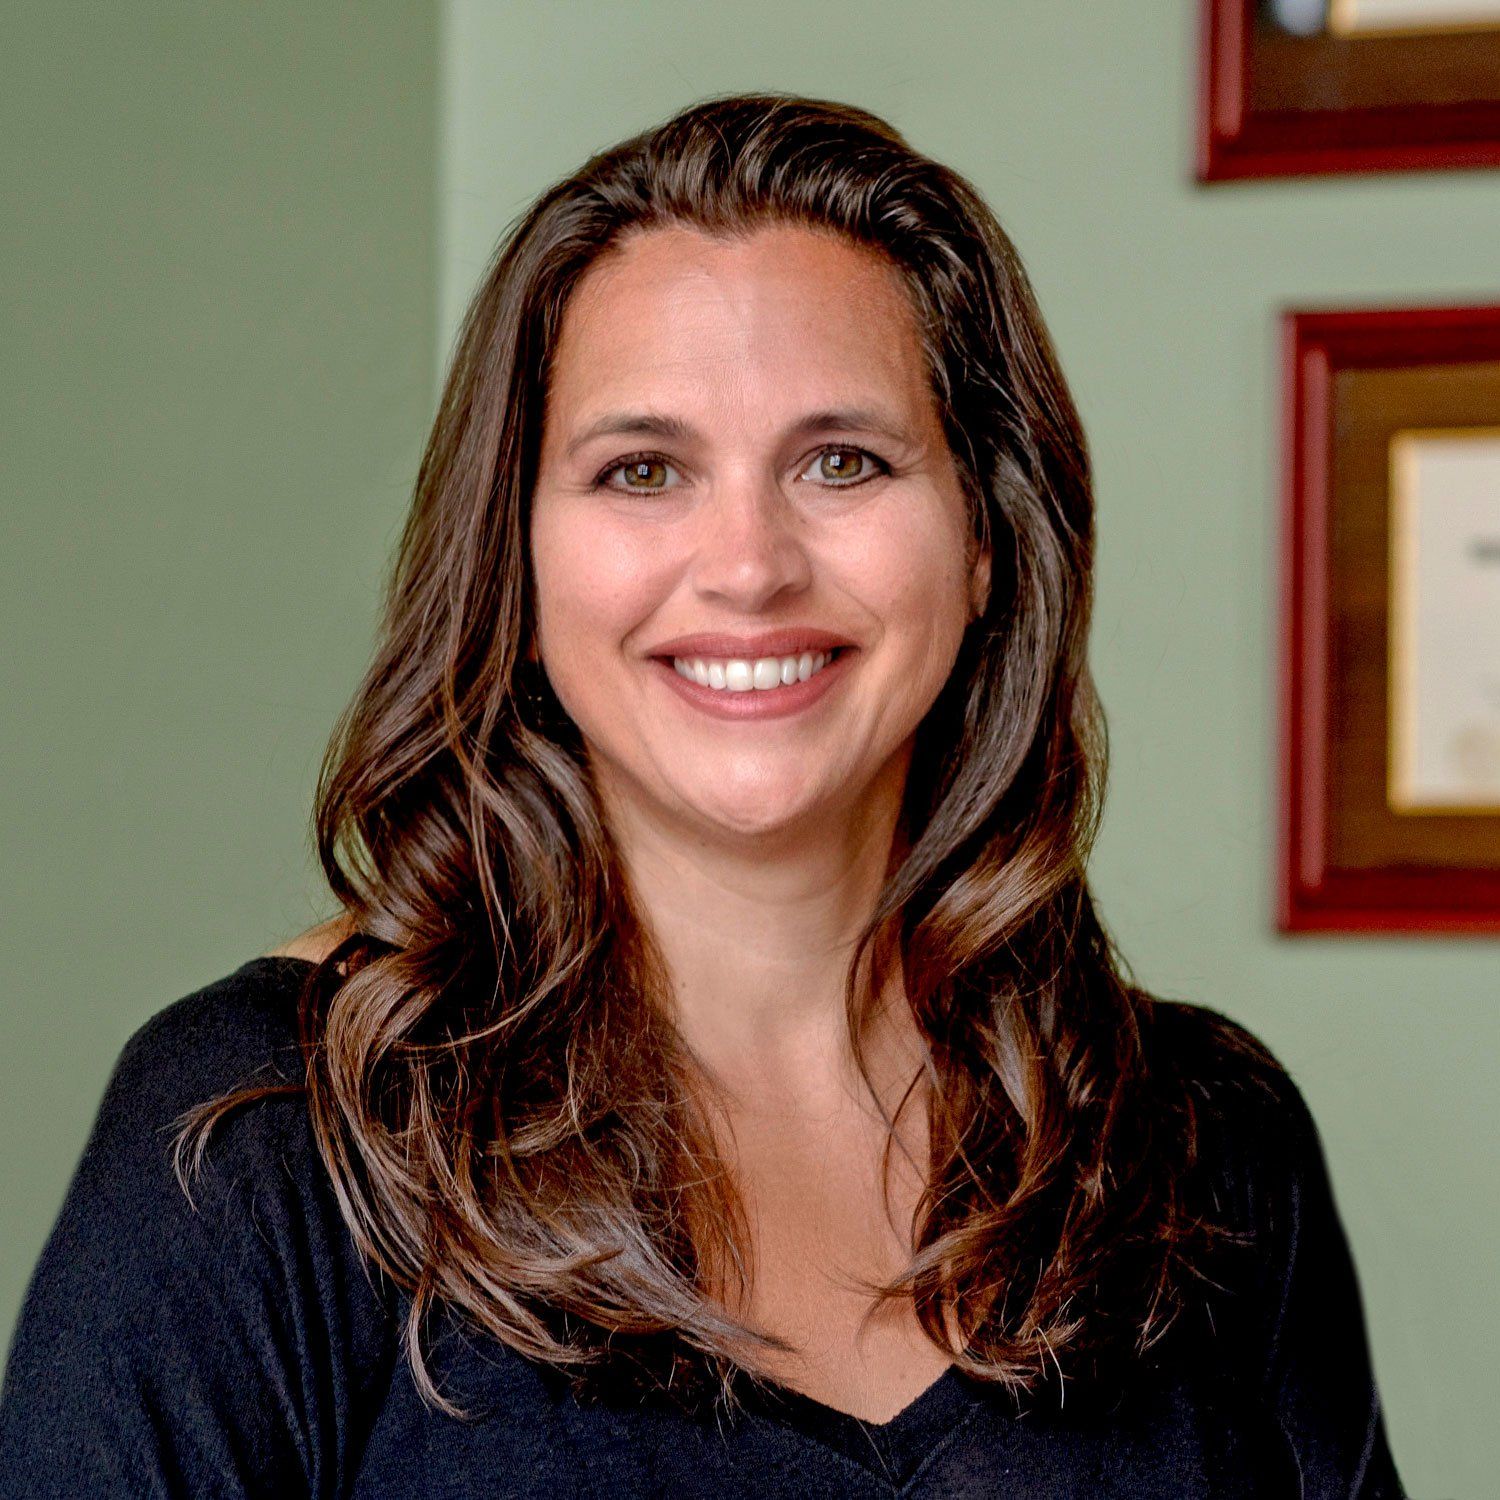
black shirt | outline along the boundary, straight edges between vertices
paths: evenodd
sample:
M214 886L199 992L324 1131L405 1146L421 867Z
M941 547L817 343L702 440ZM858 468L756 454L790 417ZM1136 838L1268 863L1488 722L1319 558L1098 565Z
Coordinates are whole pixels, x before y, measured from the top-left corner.
M1369 1362L1361 1299L1314 1124L1294 1086L1275 1117L1226 1121L1220 1144L1221 1202L1236 1205L1259 1238L1254 1283L1237 1289L1206 1346L1107 1419L1052 1417L1018 1416L997 1394L950 1369L888 1424L869 1424L781 1386L747 1394L748 1408L726 1425L655 1401L577 1401L559 1378L495 1341L469 1333L441 1336L432 1360L444 1392L487 1415L468 1424L424 1405L400 1348L406 1298L364 1267L341 1217L299 1097L269 1098L231 1115L216 1131L190 1206L170 1168L172 1125L184 1109L273 1068L299 1079L294 1004L305 961L262 956L155 1014L126 1043L24 1302L0 1393L0 1494L16 1499L113 1496L422 1497L426 1500L597 1500L601 1497L971 1497L1187 1500L1232 1497L1402 1499ZM1156 1001L1179 1016L1185 1039L1207 1008Z

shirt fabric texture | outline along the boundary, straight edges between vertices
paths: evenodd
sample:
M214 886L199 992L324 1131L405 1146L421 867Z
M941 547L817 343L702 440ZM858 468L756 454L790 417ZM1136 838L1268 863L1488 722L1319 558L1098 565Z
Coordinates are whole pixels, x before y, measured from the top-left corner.
M1238 1114L1226 1103L1216 1132L1216 1199L1256 1234L1255 1275L1227 1291L1209 1337L1183 1347L1176 1364L1108 1418L1024 1415L952 1367L887 1424L867 1423L782 1386L747 1393L747 1409L727 1425L659 1402L576 1401L561 1378L491 1339L444 1335L434 1366L444 1392L485 1415L467 1423L425 1406L411 1378L399 1338L408 1298L364 1266L342 1218L299 1096L271 1098L235 1112L214 1131L191 1207L170 1167L173 1124L188 1107L273 1070L301 1079L294 1005L307 960L262 956L159 1011L126 1042L23 1303L0 1392L0 1497L348 1497L352 1500L596 1500L600 1497L742 1497L746 1500L1003 1497L1007 1500L1404 1500L1372 1372L1359 1287L1312 1116L1290 1080L1278 1108ZM1206 1007L1157 1000L1188 1047Z

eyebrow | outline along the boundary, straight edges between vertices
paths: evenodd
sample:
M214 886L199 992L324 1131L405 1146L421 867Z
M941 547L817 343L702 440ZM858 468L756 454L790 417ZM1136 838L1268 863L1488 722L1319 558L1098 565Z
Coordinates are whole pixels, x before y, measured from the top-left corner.
M702 436L692 425L673 416L647 411L618 411L604 414L583 428L568 444L565 453L568 457L593 440L606 435L632 435L684 442L698 441ZM786 432L788 436L801 437L829 431L862 431L882 433L904 444L915 446L917 440L904 422L876 408L831 408L810 413L792 423Z

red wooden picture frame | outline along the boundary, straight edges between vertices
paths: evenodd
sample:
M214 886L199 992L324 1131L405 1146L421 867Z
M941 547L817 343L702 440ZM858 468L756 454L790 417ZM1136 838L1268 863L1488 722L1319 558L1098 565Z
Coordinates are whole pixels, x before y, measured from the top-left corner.
M1387 806L1388 760L1389 437L1402 428L1478 427L1500 419L1500 306L1290 310L1282 312L1283 429L1280 676L1280 796L1276 903L1278 929L1285 931L1500 934L1500 815L1402 817Z
M1199 182L1270 176L1500 166L1500 29L1369 36L1282 37L1257 21L1257 0L1200 0L1199 85L1195 174Z

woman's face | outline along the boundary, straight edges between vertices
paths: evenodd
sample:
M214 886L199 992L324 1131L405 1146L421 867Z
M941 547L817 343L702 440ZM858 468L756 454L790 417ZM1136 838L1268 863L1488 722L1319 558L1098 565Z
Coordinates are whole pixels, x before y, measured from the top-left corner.
M600 789L705 835L761 836L816 827L832 815L854 815L875 789L903 785L915 731L949 675L966 625L988 597L989 557L970 562L967 508L929 383L916 325L899 273L875 253L824 233L778 224L733 241L678 227L639 232L587 271L567 305L555 353L531 523L539 653L557 696L580 730Z

